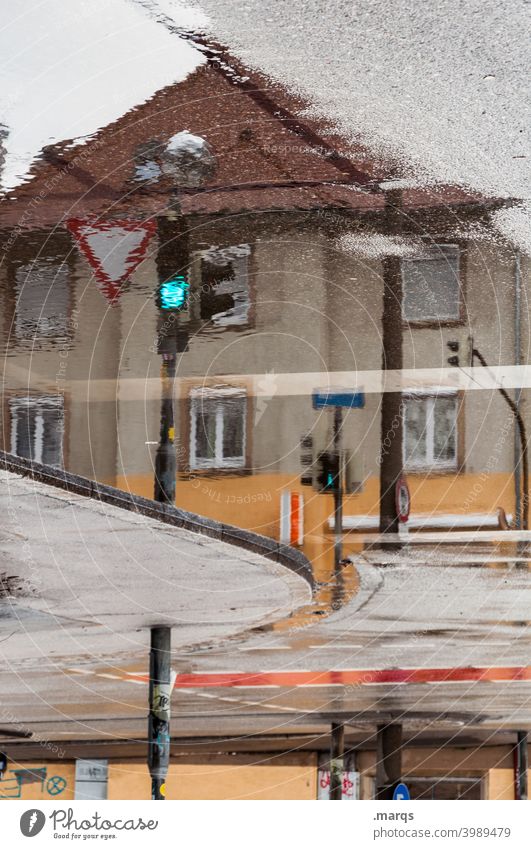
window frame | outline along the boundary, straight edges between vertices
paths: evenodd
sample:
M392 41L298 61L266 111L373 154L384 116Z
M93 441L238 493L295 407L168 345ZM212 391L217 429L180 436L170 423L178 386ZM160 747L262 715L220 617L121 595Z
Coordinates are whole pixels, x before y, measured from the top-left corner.
M246 469L248 441L247 426L249 407L248 397L244 388L238 387L218 387L212 388L202 387L191 390L189 396L190 407L189 422L190 431L189 452L189 462L190 470L194 472L202 472L216 470L230 471L232 470L241 472ZM231 398L241 398L244 402L242 406L242 454L236 457L223 457L224 422L223 409L223 401ZM197 436L198 407L203 401L216 401L215 457L198 459L196 454Z
M73 335L73 325L71 320L72 304L72 297L70 276L71 268L66 258L57 263L53 258L43 257L37 257L25 263L18 264L12 268L13 290L14 295L12 323L12 340L17 349L31 344L32 349L38 349L40 345L59 345L71 339ZM43 266L48 266L53 273L53 279L49 286L37 319L37 329L26 332L24 325L24 319L28 308L22 299L30 293L35 279L39 282L39 276L44 272ZM59 328L52 328L52 332L47 332L44 324L54 320L50 318L50 307L53 303L53 289L63 272L65 274L63 295L65 302L65 308L63 326Z
M408 318L405 314L405 278L404 271L406 263L420 262L430 258L423 255L401 258L400 269L402 292L402 323L404 328L427 328L454 327L462 325L466 319L466 253L465 246L459 242L447 242L443 240L438 240L426 246L428 250L433 252L434 258L437 258L437 249L444 248L452 248L456 250L458 263L457 274L459 288L458 295L458 317L439 320L435 318Z
M407 474L424 474L428 473L439 474L452 474L462 470L462 439L464 431L463 423L463 392L447 388L406 391L402 393L403 414L402 453L403 468ZM408 463L406 454L407 402L411 400L419 400L428 402L432 415L426 414L427 452L427 457L433 457L435 426L435 401L442 398L452 398L455 402L455 446L454 459L450 462L428 460L424 463Z
M252 242L236 242L229 244L225 242L212 248L216 252L228 254L232 251L241 251L240 259L244 260L245 268L246 288L248 299L247 316L245 322L236 322L223 325L215 325L212 319L202 319L200 315L201 305L201 295L203 291L203 281L201 264L210 250L199 246L194 249L191 255L191 264L192 294L190 308L184 320L192 321L198 328L198 333L214 333L222 331L239 332L244 332L255 326L254 254L254 246Z
M19 409L34 410L36 413L34 442L32 446L32 454L31 461L43 464L44 442L44 417L43 412L45 408L61 411L60 457L58 463L45 463L54 468L64 468L64 460L65 412L64 398L60 395L44 396L16 396L9 399L10 425L10 452L15 456L22 456L17 454Z

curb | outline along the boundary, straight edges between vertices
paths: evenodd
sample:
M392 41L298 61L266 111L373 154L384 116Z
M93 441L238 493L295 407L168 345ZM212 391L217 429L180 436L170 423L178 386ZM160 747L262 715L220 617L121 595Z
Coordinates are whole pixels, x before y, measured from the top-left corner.
M180 509L172 505L160 503L72 473L0 451L0 467L8 471L63 490L137 513L164 523L210 537L261 555L288 568L304 579L310 586L313 594L315 587L312 565L303 553L294 548L281 544L270 538L196 514Z
M381 587L384 581L384 578L377 568L371 564L359 562L355 559L356 555L349 555L348 559L358 574L360 584L358 592L339 610L327 617L327 621L334 622L358 613L372 598Z

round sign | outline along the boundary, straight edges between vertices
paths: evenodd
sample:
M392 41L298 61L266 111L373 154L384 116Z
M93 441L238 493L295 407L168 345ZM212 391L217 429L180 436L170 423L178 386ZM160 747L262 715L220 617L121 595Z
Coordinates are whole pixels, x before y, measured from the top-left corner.
M408 521L410 510L410 492L405 478L401 477L396 483L395 494L395 503L398 520L404 523Z
M407 787L404 783L400 783L394 788L393 799L394 800L410 801L410 795L409 791Z

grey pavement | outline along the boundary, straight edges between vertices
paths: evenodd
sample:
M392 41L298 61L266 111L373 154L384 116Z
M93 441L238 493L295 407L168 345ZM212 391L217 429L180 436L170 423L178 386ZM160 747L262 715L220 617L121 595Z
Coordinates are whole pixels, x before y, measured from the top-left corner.
M3 520L0 529L0 573L3 577L0 604L0 646L5 662L39 662L46 657L110 657L144 648L150 625L167 624L173 627L173 646L183 647L231 636L282 618L310 600L311 592L308 582L283 566L251 551L95 500L83 497L3 471L0 504Z
M478 565L459 565L458 557L440 546L409 562L403 555L392 565L382 565L378 552L361 554L354 560L361 579L360 591L336 610L310 624L307 604L271 626L229 637L206 624L211 640L197 646L180 647L177 626L172 665L177 674L199 675L200 687L183 682L174 689L172 735L178 739L262 736L264 740L278 734L309 735L327 734L331 717L342 717L363 739L374 730L375 722L389 717L403 721L406 733L418 739L458 739L489 740L513 729L531 728L530 632L526 605L531 579L527 564L517 566L513 557L493 552L493 564L486 561L484 546L478 552ZM122 641L115 654L103 652L74 657L60 652L45 660L28 645L13 659L1 682L9 719L34 732L36 739L104 741L134 741L145 737L147 645L146 632L126 649ZM379 671L388 674L396 670L426 670L427 681L399 682L374 678ZM234 673L236 686L212 686L208 675ZM353 683L342 683L342 677L367 670L373 677ZM246 683L240 676L247 673L272 675L261 682ZM457 676L436 680L445 669L459 670ZM327 671L335 673L325 684L318 676ZM275 676L286 673L294 677L279 683ZM7 656L12 638L0 647ZM501 670L501 679L489 675L492 669ZM246 568L254 564L244 556L241 562ZM308 597L301 591L298 601Z

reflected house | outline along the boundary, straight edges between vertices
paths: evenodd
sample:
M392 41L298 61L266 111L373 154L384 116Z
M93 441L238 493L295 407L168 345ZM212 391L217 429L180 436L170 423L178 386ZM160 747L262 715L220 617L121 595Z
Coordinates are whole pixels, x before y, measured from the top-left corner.
M462 390L458 369L448 370L449 357L468 365L471 339L492 365L515 363L518 336L522 361L526 362L530 339L525 307L515 325L518 271L513 247L491 232L488 214L500 204L453 187L402 190L404 213L399 235L389 234L381 181L393 176L390 169L312 123L293 118L301 109L285 92L270 90L266 99L224 77L222 68L204 66L178 85L168 87L82 145L59 145L44 151L29 180L1 203L0 338L7 354L1 408L3 449L152 497L161 438L172 456L176 503L183 508L280 539L282 492L300 492L304 501L303 549L313 561L317 578L327 580L333 572L332 497L307 486L316 457L331 448L333 413L312 408L311 393L339 373L343 385L365 391L365 407L345 412L342 439L348 462L344 520L346 552L363 547L363 533L378 528L381 447L397 450L395 428L381 435L381 402L383 263L389 257L399 257L403 295L401 333L405 369L420 370L401 384L402 458L412 496L413 517L429 526L448 527L495 521L498 506L515 515L514 421L497 390ZM509 798L512 792L511 753L507 747L489 763L481 755L463 771L461 750L448 748L444 766L439 766L440 750L431 750L429 766L423 750L410 748L408 774L422 784L450 771L465 773L478 793L479 775L489 781L490 795ZM177 189L160 169L160 149L176 132L186 129L205 138L216 154L217 173L199 190ZM317 794L317 757L313 751L277 756L279 770L294 769L291 785L274 764L264 792L308 798ZM108 795L123 798L142 796L147 773L141 758L137 764L111 764ZM158 302L159 287L181 275L190 289L171 323ZM230 795L247 794L246 777L255 768L256 754L229 758ZM371 784L375 759L368 751L361 757L362 786ZM199 758L207 784L218 755ZM528 265L521 261L522 304L527 303ZM164 366L166 354L172 355L175 374ZM68 794L74 781L70 762Z
M380 394L369 383L381 367L383 261L399 256L403 293L401 333L405 369L427 369L402 387L402 458L412 495L413 515L440 526L460 525L459 515L494 522L498 506L515 515L513 419L496 390L463 392L457 380L442 371L452 357L466 367L472 341L493 365L515 362L515 261L513 248L491 233L488 214L500 204L453 187L401 190L404 209L399 234L388 233L382 181L393 175L389 168L334 136L317 136L322 128L287 116L301 108L283 90L271 91L265 100L225 77L220 69L205 65L177 86L170 86L81 145L61 145L45 150L31 177L1 204L3 339L8 354L3 410L3 448L153 497L157 445L163 431L173 449L176 502L184 508L279 538L282 491L299 491L304 499L304 548L319 568L329 569L332 498L302 484L312 460L331 447L332 413L312 409L310 391L336 373L348 374L351 388L365 382L366 407L346 412L342 436L349 466L344 512L347 552L363 544L359 531L375 529L379 510ZM184 128L206 139L216 155L217 171L202 189L176 187L160 167L160 153L169 138ZM157 305L157 289L173 275L182 275L190 289L172 324ZM161 333L176 355L171 416L161 423ZM524 310L520 346L526 351L528 336ZM395 451L393 430L384 437Z

